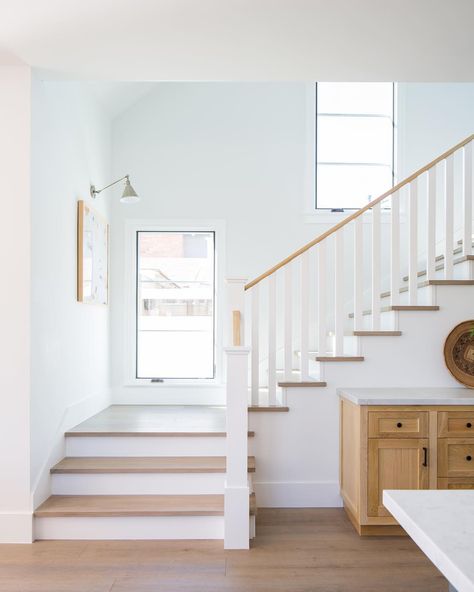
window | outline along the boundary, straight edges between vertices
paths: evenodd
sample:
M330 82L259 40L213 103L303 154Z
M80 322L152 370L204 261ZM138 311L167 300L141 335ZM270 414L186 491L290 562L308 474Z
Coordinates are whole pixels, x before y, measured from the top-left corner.
M136 238L137 251L136 312L136 379L211 379L215 377L215 237L213 232L137 231Z
M394 85L390 83L317 83L316 91L316 208L336 210L360 208L394 185Z

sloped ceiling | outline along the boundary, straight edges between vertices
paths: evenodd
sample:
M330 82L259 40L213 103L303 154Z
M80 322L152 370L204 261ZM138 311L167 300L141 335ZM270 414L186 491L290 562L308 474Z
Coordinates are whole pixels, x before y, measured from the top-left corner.
M105 109L111 119L115 118L157 87L161 83L153 82L100 82L84 82L83 84L96 99Z
M0 5L0 43L24 61L43 70L46 77L115 80L394 80L419 81L474 81L473 38L474 0L267 0L1 0Z

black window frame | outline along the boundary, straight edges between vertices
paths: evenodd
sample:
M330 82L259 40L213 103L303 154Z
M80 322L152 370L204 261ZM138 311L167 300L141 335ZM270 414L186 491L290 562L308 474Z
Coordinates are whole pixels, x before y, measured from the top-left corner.
M359 208L349 208L335 207L331 208L318 207L318 125L318 82L315 82L315 127L314 131L315 143L315 150L314 154L315 158L314 167L314 206L316 211L330 212L335 213L342 213L346 211L356 211L360 210L362 206ZM392 81L392 115L391 119L392 123L392 158L391 169L392 187L394 186L396 174L395 173L395 130L396 126L395 119L395 113L396 107L395 103L396 95L396 83Z
M207 381L216 379L217 371L216 365L217 355L216 349L217 345L217 337L216 333L217 329L216 306L217 297L216 242L216 230L202 230L182 229L180 230L135 230L135 337L135 366L134 371L135 379L159 383L166 381ZM212 255L213 265L213 326L212 369L212 376L208 377L150 377L138 376L138 341L139 325L138 321L139 315L139 295L140 267L139 238L140 234L158 234L178 234L180 233L205 234L213 236L213 251Z

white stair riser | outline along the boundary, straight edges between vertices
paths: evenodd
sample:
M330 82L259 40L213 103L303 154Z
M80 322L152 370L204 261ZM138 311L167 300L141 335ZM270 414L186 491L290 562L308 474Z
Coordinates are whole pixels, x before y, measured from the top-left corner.
M127 457L140 456L224 456L226 452L226 437L163 437L159 436L141 437L122 437L118 436L90 437L68 437L66 439L66 455L79 457L90 456L104 456L108 457L123 456Z
M52 494L65 495L141 495L154 494L173 495L196 494L221 494L224 490L225 473L155 473L151 474L141 473L116 473L108 474L103 473L99 474L52 474Z
M75 517L35 518L35 539L40 540L133 540L224 539L224 516L166 516L164 517Z

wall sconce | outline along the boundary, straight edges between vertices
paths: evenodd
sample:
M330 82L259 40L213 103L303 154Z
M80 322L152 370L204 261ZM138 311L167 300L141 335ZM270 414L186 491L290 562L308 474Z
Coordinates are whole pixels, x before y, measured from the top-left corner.
M125 180L124 188L120 200L121 203L133 203L138 202L140 198L134 189L129 180L129 175L125 175L125 176L99 190L96 189L94 185L90 185L90 193L92 198L95 199L97 198L98 194L121 181Z

